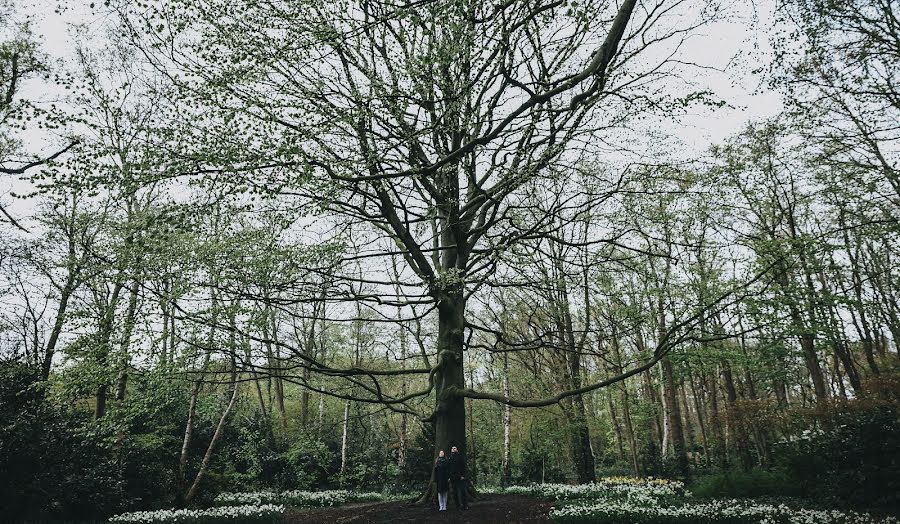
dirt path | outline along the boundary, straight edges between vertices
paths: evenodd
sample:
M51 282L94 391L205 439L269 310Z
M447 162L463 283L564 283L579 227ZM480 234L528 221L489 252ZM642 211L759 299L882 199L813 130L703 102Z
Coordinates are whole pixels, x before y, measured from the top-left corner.
M447 512L439 512L433 507L413 506L406 502L374 503L366 503L352 504L335 508L308 510L288 510L283 520L284 524L346 524L429 523L483 524L510 523L547 524L551 522L547 516L552 504L538 499L516 495L484 495L471 503L468 510L454 510L452 499Z

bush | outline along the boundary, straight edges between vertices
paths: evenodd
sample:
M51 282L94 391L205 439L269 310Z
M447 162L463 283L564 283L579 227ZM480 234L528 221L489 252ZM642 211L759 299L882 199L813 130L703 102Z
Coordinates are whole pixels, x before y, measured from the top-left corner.
M72 519L90 519L104 516L121 509L126 502L120 468L108 445L114 436L100 428L88 430L82 429L83 423L75 414L57 409L46 400L39 371L15 362L1 362L0 367L0 475L0 513L5 521L44 521L60 516Z
M804 496L839 504L860 507L900 507L900 447L900 414L894 404L869 406L860 404L835 408L836 413L821 430L806 430L798 437L780 443L776 454L780 463L797 485L802 486Z
M782 470L774 470L754 469L746 472L736 471L727 471L698 477L690 487L691 491L698 497L732 497L797 496L802 494L802 489L792 477Z
M247 424L236 430L232 441L222 443L222 460L230 463L233 470L229 472L226 484L229 489L238 490L251 488L283 490L294 489L308 489L326 484L329 474L333 468L335 456L323 441L308 433L302 431L292 438L290 447L286 449L278 445L268 429L271 422L263 415L257 413L255 418L250 418Z

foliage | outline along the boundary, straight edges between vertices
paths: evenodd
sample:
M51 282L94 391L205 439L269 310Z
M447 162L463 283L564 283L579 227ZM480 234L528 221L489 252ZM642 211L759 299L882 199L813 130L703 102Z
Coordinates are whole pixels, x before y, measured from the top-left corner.
M700 476L694 479L690 487L691 492L697 496L706 498L739 497L790 496L800 495L802 491L799 483L784 470L768 470L760 468L755 468L748 471L728 470Z
M86 519L109 514L127 502L119 466L109 447L111 435L103 430L80 429L82 421L77 414L60 410L44 398L44 384L39 379L39 370L13 362L1 362L0 367L0 478L0 507L4 520L38 520L61 514L74 519Z
M252 487L286 490L291 489L311 489L326 484L329 476L335 469L333 453L323 440L306 431L300 431L293 435L287 448L273 437L271 430L272 421L267 417L257 412L242 425L237 428L225 443L228 448L225 453L235 472L232 479L225 480L231 489L245 489Z
M859 507L900 507L900 479L896 473L900 468L900 420L895 404L851 408L835 406L826 425L817 430L807 430L800 437L783 441L778 448L778 457L795 484L802 487L804 495L844 505L848 504Z

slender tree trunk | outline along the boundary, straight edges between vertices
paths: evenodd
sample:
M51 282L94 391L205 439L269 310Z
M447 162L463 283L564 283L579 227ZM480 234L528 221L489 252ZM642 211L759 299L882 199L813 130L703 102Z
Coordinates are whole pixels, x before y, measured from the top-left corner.
M675 457L677 470L682 477L688 475L688 461L682 424L682 417L677 395L677 386L675 382L673 368L671 361L667 355L662 360L662 367L664 379L664 388L666 404L666 409L667 425L671 433L671 441Z
M169 290L168 280L163 282L163 297L160 304L160 308L162 313L162 330L160 338L160 364L168 364L169 321L169 307L167 297Z
M234 370L232 382L230 399L220 418L203 458L200 467L190 488L184 497L184 502L188 503L192 501L198 491L202 481L205 476L211 459L216 446L220 438L228 416L233 409L237 396L238 391L236 370Z
M638 446L631 415L630 402L626 384L623 386L620 392L623 408L623 421L626 434L628 438L632 465L635 475L639 477L643 476L641 466Z
M318 405L317 428L317 433L320 437L324 424L324 420L325 396L322 392L318 396Z
M66 281L60 293L60 299L53 327L45 347L41 369L41 376L44 381L48 380L56 347L65 322L67 308L70 298L76 287L76 283L75 268L70 267Z
M129 296L127 309L120 350L121 354L115 397L116 401L120 401L124 400L127 386L128 370L130 363L130 349L131 339L135 323L138 299L139 283L135 278L129 290Z
M351 405L350 399L345 402L342 421L342 436L341 441L340 464L339 475L341 486L344 482L344 477L347 465L348 453L349 420Z
M718 399L717 373L714 369L711 373L703 373L705 388L708 392L708 405L707 403L708 417L712 429L714 445L712 447L716 461L721 466L725 466L727 461L727 442L722 422Z
M400 425L398 431L399 435L398 454L398 465L402 470L406 465L407 460L408 434L408 414L404 412L400 414ZM406 325L399 325L401 370L406 368L406 360L408 356L408 343ZM401 384L401 396L405 396L408 391L407 381L404 380ZM402 321L402 314L398 307L398 321Z
M203 381L203 375L208 365L210 358L210 352L207 351L202 364L198 373L198 378L193 382L190 397L188 414L179 460L179 482L183 489L186 488L187 476L187 463L189 454L190 446L192 442L196 413L196 408Z
M750 452L747 432L743 420L743 414L738 412L736 404L737 398L737 394L732 373L731 367L727 360L722 360L721 364L723 381L726 393L726 398L728 409L728 424L731 429L730 432L733 436L735 445L734 447L737 452L740 465L742 469L747 470L752 466L752 458Z
M98 331L98 341L99 353L97 362L101 369L107 366L111 350L110 345L114 327L115 313L124 284L123 278L124 274L124 270L120 270L115 282L108 304L106 306ZM95 419L98 420L104 417L106 411L107 397L109 385L104 377L97 388L95 398Z
M698 424L700 431L702 446L703 446L704 462L708 467L711 463L711 451L708 437L702 398L698 393L698 388L695 387L695 381L693 373L689 369L688 379L691 390L697 417Z
M696 445L694 429L691 419L691 412L690 405L688 402L683 380L678 387L679 401L683 418L683 425L686 444L688 450L694 450Z
M510 485L511 479L511 407L507 404L502 404L503 431L503 444L501 468L501 485L504 487ZM508 353L503 352L503 393L506 398L510 398L511 394L509 371Z
M273 378L274 385L275 405L278 411L281 428L285 431L287 430L287 417L285 408L283 387L281 379L281 365L280 360L273 350L273 342L275 339L275 324L274 313L270 312L271 308L267 305L263 313L263 337L266 350L269 372Z

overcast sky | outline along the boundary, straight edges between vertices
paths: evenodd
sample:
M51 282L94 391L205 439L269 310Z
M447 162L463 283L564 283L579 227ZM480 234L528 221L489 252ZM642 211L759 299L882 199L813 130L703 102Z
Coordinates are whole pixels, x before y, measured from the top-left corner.
M764 80L749 71L770 59L766 30L772 26L774 4L772 0L755 1L755 11L751 12L751 2L736 2L732 16L708 26L688 41L684 50L695 62L710 68L691 79L697 89L709 89L719 98L728 102L729 106L717 109L695 109L692 114L677 120L664 120L658 124L675 138L675 156L689 158L706 151L709 147L740 131L751 121L761 120L778 114L782 108L780 96L765 88ZM32 19L34 32L48 55L63 61L70 60L76 37L70 25L79 23L87 28L87 33L94 42L101 42L106 25L112 21L88 7L89 0L12 0L19 18L26 16ZM8 178L0 181L0 197L17 216L27 216L33 203L20 201L10 205L8 191L27 191L27 185ZM36 132L31 132L24 137L28 151L39 150L46 142L46 136ZM38 85L31 85L30 90L47 89ZM31 98L36 93L24 93ZM752 24L751 14L757 16Z

